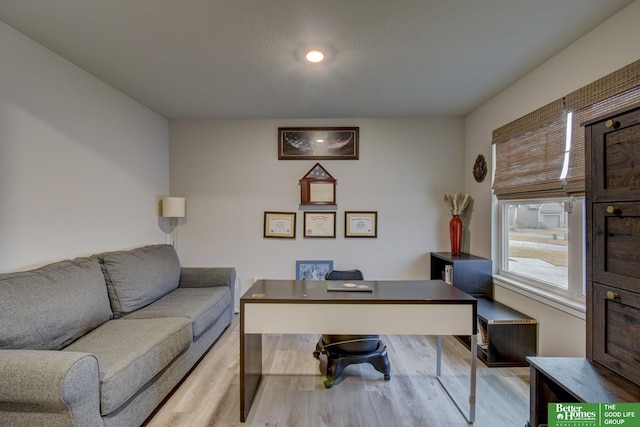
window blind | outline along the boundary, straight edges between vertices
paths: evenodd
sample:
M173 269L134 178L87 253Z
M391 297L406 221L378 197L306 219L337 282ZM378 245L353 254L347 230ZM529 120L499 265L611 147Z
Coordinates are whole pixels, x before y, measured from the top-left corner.
M497 198L506 200L583 195L585 191L584 177L585 173L584 130L581 124L591 119L640 102L640 59L541 108L493 131L493 142L496 152L496 168L493 189ZM565 156L566 116L567 111L574 111L569 158L568 171L565 179L560 179Z
M500 199L525 199L549 197L557 197L564 194L564 183L559 179L564 161L566 125L566 117L562 116L561 118L504 142L496 145L496 169L493 187L495 195Z

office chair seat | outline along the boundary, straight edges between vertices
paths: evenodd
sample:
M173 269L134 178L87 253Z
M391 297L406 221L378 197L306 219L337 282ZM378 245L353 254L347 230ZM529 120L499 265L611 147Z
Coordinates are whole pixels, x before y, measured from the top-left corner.
M379 335L328 335L324 334L320 338L312 355L318 360L321 354L327 355L327 369L326 374L327 378L324 383L326 388L330 388L341 375L345 367L351 364L369 363L378 371L383 374L385 380L390 380L390 365L385 345L380 339ZM358 270L339 271L333 270L326 274L326 280L363 280L363 274Z

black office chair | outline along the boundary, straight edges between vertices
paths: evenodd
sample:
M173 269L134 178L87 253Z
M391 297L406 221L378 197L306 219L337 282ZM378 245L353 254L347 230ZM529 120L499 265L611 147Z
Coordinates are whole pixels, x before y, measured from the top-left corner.
M325 354L327 358L327 367L326 374L327 378L323 384L329 389L342 373L345 367L351 364L369 363L378 371L383 374L386 381L390 380L390 365L385 345L380 339L379 335L322 335L316 345L316 350L313 354L316 359L320 359L320 354ZM363 276L360 270L352 270L342 271L334 270L326 274L326 280L363 280Z

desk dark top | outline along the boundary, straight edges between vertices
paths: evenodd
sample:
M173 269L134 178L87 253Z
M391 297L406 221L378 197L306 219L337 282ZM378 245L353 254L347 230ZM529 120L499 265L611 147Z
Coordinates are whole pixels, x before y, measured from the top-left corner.
M327 291L327 281L289 280L259 280L246 291L241 298L241 302L260 303L298 303L305 301L316 303L335 303L398 304L415 304L419 302L427 304L471 304L477 308L477 299L439 280L389 281L374 281L370 280L358 281L348 281L355 283L363 282L369 284L373 290L372 292L346 291Z

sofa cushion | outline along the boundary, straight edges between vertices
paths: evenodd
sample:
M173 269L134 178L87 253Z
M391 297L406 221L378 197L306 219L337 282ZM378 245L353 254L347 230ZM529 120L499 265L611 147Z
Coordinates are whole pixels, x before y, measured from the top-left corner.
M172 360L191 344L191 327L189 319L177 317L156 319L118 319L109 321L67 347L63 351L69 351L89 353L96 356L100 372L101 410L103 416L117 409L141 389L148 382L170 364Z
M193 336L195 340L204 332L215 323L220 316L228 312L231 301L230 287L214 287L212 288L178 288L155 302L126 316L127 319L132 318L185 317L191 320L193 327Z
M116 318L147 305L178 287L180 276L180 269L179 260L175 251L171 245L151 245L127 251L116 251L93 255L100 260L106 281L109 296L113 313Z
M79 258L72 260L66 260L29 271L0 275L0 349L26 349L59 350L112 318L105 282L100 266L96 260L88 258Z

